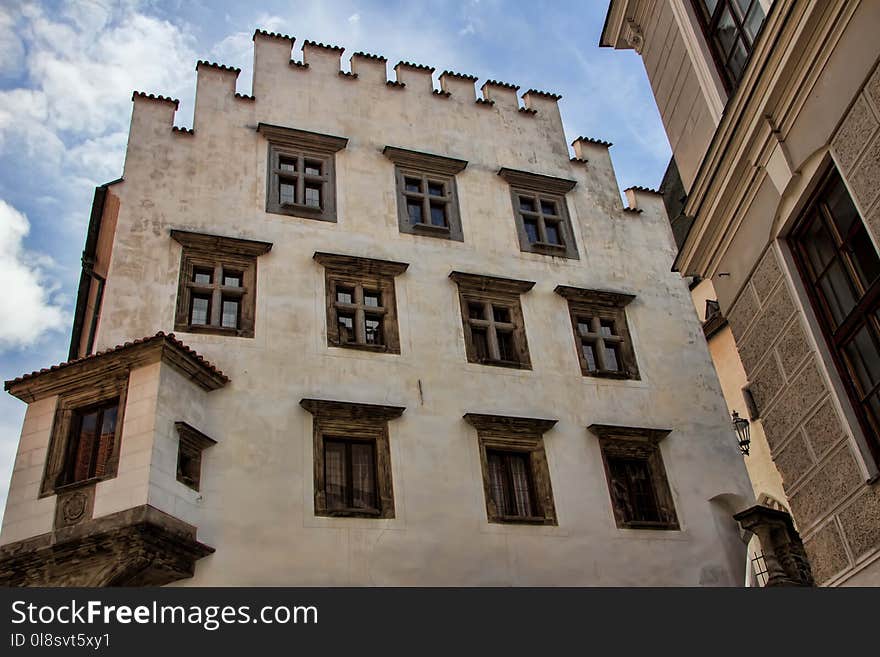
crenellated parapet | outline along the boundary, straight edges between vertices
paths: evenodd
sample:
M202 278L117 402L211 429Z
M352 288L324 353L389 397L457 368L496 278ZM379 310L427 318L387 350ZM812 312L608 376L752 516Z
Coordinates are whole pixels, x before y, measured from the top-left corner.
M341 59L346 49L340 46L305 39L299 49L294 36L258 29L253 33L254 59L252 93L248 95L236 91L240 68L206 60L197 61L197 90L193 129L176 128L171 132L178 101L137 91L132 98L137 106L133 131L152 125L151 134L164 129L176 135L186 136L219 130L226 124L255 125L260 122L282 123L286 120L274 114L283 106L306 104L320 116L321 102L336 103L361 116L393 115L402 111L413 112L413 117L440 112L460 115L455 121L493 122L493 116L497 116L499 129L521 131L531 135L536 128L545 135L555 133L564 136L559 108L560 94L533 88L521 94L519 84L487 78L479 85L478 76L446 69L437 75L434 66L402 60L394 64L390 78L387 58L381 55L359 51L350 55L348 69L344 71ZM599 172L616 186L609 153L610 142L581 136L572 143L574 153L569 164L588 166L595 176ZM521 122L537 122L533 128Z

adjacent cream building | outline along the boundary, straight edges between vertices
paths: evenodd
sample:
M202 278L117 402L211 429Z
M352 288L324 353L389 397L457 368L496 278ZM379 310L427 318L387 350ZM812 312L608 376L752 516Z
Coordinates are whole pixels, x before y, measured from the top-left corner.
M755 502L686 281L671 270L676 251L662 196L649 190L630 188L623 208L606 142L579 137L568 150L555 94L488 80L476 96L474 76L444 71L435 89L432 68L400 61L389 81L384 57L355 52L343 73L340 48L306 41L300 50L288 36L256 31L253 97L235 93L238 69L200 61L193 130L174 127L176 100L136 92L123 177L98 189L87 239L70 362L6 382L6 390L28 404L0 538L0 581L11 584L356 585L742 585L745 576L746 538L732 516Z
M880 255L880 39L880 2L865 0L611 0L600 45L635 50L642 57L674 155L662 187L679 248L674 268L694 281L694 302L703 309L707 299L716 300L727 325L709 340L729 409L752 415L753 452L746 460L758 498L790 510L819 585L880 585L880 390Z

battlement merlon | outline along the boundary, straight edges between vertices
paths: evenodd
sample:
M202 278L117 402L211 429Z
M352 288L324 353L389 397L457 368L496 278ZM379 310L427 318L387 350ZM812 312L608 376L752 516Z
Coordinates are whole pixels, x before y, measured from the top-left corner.
M482 96L484 100L491 101L500 108L519 110L519 101L517 95L520 86L494 80L487 80L481 87Z
M308 40L304 40L302 48L302 60L304 64L310 68L315 70L316 73L337 75L341 68L341 57L344 51L343 47L325 44Z
M164 96L151 94L140 91L134 91L132 95L133 107L131 124L133 129L148 130L154 135L163 134L170 131L174 124L174 118L179 105L179 100Z
M363 83L371 84L384 85L387 80L387 60L384 56L371 54L363 52L355 52L350 59L350 66L352 74L356 74Z
M464 99L471 98L476 98L475 85L478 78L472 75L459 73L448 70L446 70L438 76L441 90Z
M419 91L431 93L434 89L432 76L435 69L432 67L404 61L400 61L393 67L396 74L396 81L404 84L409 88Z

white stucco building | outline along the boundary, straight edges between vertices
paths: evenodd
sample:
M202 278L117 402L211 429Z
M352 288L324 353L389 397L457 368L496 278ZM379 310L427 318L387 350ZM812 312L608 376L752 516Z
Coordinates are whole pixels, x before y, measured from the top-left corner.
M400 62L389 81L384 57L355 53L348 73L340 70L341 49L256 31L253 97L235 93L238 70L200 61L193 130L173 128L177 101L136 92L124 175L96 192L69 363L5 383L8 391L28 403L0 540L0 579L12 584L371 585L741 585L746 548L733 515L754 500L687 283L671 267L676 251L661 195L648 189L627 189L628 208L623 208L606 142L579 137L570 154L554 95L489 80L475 96L475 77L445 71L436 89L432 68Z

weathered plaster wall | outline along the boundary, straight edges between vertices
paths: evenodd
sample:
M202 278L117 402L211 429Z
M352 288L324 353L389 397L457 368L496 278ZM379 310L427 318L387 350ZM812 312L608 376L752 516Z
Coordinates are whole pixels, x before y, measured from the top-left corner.
M402 68L406 88L385 85L385 63L355 57L356 78L339 75L339 55L308 45L303 55L309 68L290 65L290 40L256 37L254 101L234 96L235 73L199 66L194 135L172 131L173 104L136 97L123 183L116 186L120 209L96 350L173 327L181 249L168 233L175 228L269 241L274 249L258 260L256 335L254 339L178 334L231 377L229 385L207 396L185 393L185 380L167 370L151 373L149 388L158 387L156 412L151 415L153 442L139 441L127 418L122 460L149 459L148 502L198 526L199 538L218 550L198 563L195 578L181 584L324 585L398 584L495 585L739 585L745 549L732 523L718 523L718 495L747 504L752 495L686 283L669 269L675 251L660 195L638 191L629 194L641 212L624 212L606 147L581 141L577 154L590 162L570 162L556 102L532 96L534 115L520 111L514 94L491 88L495 105L476 104L472 83L444 77L449 97L432 93L431 75ZM297 403L303 397L402 405L407 412L389 425L396 518L385 520L315 517L313 509L312 418ZM555 527L487 524L476 433L461 417L467 411L560 419L544 437L559 525ZM401 355L378 354L327 347L323 269L311 259L315 250L410 262L396 283ZM674 533L616 528L597 441L586 429L592 422L673 429L660 445L682 530ZM337 154L337 224L265 213L267 143L255 130L258 121L348 137L348 147ZM537 286L521 298L533 371L510 370L467 363L453 270L532 280ZM464 241L454 242L398 232L393 164L380 153L385 144L466 159L469 167L457 177ZM565 300L552 291L559 284L635 293L627 315L642 377L640 381L598 380L581 376ZM581 259L569 260L519 252L507 183L495 174L502 165L578 181L567 199ZM186 420L219 442L205 452L201 493L194 496L173 478L174 420Z

